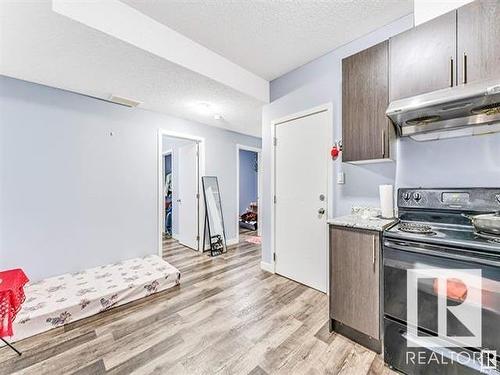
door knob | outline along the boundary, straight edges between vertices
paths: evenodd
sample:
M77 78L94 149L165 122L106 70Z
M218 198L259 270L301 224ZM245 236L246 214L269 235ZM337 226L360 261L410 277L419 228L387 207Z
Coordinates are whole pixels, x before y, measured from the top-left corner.
M325 214L325 209L324 208L320 208L319 210L318 208L318 214L322 215Z

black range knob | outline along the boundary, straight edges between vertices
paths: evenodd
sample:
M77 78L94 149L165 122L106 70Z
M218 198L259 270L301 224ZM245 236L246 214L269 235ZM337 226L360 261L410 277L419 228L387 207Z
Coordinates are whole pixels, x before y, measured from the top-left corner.
M413 197L414 201L419 202L422 198L421 194L417 192L416 191L413 195Z
M402 197L404 197L402 198L406 201L409 201L411 197L411 194L409 192L405 192Z

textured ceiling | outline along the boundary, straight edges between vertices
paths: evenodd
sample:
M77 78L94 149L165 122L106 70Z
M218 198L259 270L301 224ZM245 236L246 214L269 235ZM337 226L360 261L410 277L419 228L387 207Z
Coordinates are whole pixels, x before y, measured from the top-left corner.
M291 1L275 0L120 0L147 15L264 78L271 80L336 48L395 20L413 12L413 0L297 0Z
M114 38L57 14L52 11L50 0L33 2L0 2L0 40L1 50L0 73L9 76L107 99L112 94L131 98L143 102L140 107L256 136L261 136L261 111L262 103L223 85ZM214 120L212 116L199 114L192 105L199 102L211 102L223 116L223 120Z
M255 136L261 136L261 110L263 103L215 81L52 11L50 0L25 1L0 1L0 74L107 99L111 93L143 102L140 107ZM412 0L347 0L329 1L297 0L291 1L215 0L121 0L136 9L266 79L272 79L412 11ZM192 105L199 102L210 102L223 116L223 120L216 120L211 116L200 114Z

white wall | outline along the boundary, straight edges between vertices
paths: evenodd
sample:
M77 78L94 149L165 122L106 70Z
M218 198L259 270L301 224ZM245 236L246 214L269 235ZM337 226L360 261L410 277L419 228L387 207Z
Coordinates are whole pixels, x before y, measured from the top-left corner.
M410 14L376 31L335 50L271 82L271 103L265 106L263 112L263 165L270 165L272 148L272 130L270 124L273 120L318 106L325 103L332 103L333 107L332 130L334 139L341 139L341 89L342 85L341 74L341 59L385 40L392 36L412 27L414 16ZM394 184L396 169L395 163L387 163L364 165L351 165L332 160L333 177L340 171L344 171L346 175L345 185L338 185L332 184L332 189L329 193L329 199L333 201L333 211L328 213L330 217L348 213L354 204L378 205L378 184ZM271 225L270 218L273 207L272 200L271 172L269 168L263 168L263 175L262 220L263 250L263 261L269 263L272 257L271 250Z
M260 148L260 139L156 113L121 106L51 88L0 76L0 209L1 236L0 241L0 269L23 267L32 280L134 257L157 253L158 244L157 223L157 134L159 128L182 133L196 134L206 139L206 174L219 176L225 221L236 220L236 143ZM228 240L235 237L235 225L227 224Z
M474 0L414 0L414 22L416 26L428 21L462 6L473 1Z

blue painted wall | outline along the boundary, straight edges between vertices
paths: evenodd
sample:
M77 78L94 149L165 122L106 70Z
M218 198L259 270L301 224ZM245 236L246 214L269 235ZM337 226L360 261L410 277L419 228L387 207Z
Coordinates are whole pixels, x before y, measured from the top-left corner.
M246 150L239 150L239 213L244 213L251 202L257 202L258 192L258 173L256 170L257 153Z
M340 139L342 132L341 126L342 116L341 110L342 76L341 60L344 58L385 40L392 36L408 29L413 26L413 15L408 15L365 36L343 46L271 82L271 94L272 102L263 108L262 128L263 126L262 150L263 166L270 165L272 149L272 131L271 122L286 116L310 109L323 104L331 103L333 111L331 120L333 125L331 130L333 139ZM345 185L332 184L329 194L329 216L331 217L349 213L353 204L362 204L374 206L379 204L378 184L394 184L396 173L396 163L390 163L355 165L343 163L340 159L331 163L332 176L336 176L337 172L346 172ZM270 220L272 209L272 178L270 169L264 168L262 176L263 182L261 226L263 241L262 257L264 262L270 263L272 258L271 249L271 237L272 229Z
M332 189L329 193L330 204L329 217L348 214L353 205L379 206L378 185L383 184L392 184L397 187L500 187L500 133L486 135L425 142L418 142L406 137L397 141L397 162L357 165L342 163L341 158L331 163L334 178L341 171L345 173L345 185L333 184ZM333 107L332 130L334 139L340 139L342 134L341 91L342 85L341 62L343 58L376 44L411 27L413 23L413 16L409 15L325 55L271 82L271 103L263 108L263 165L269 165L272 146L271 121L292 114L326 103L331 103ZM270 220L272 189L270 171L263 170L263 213L261 223L263 235L263 262L271 262L271 230Z

